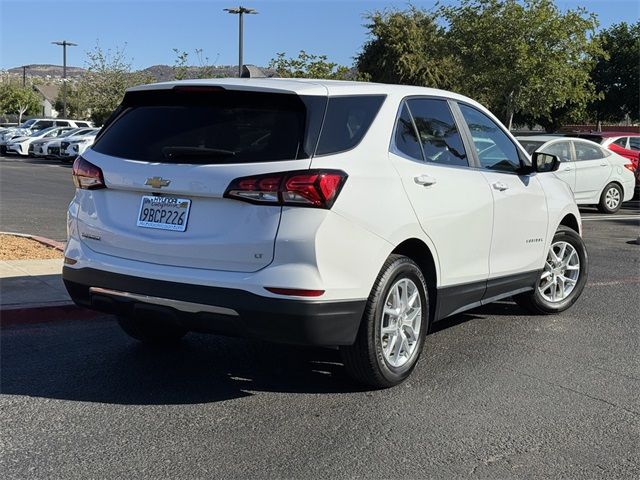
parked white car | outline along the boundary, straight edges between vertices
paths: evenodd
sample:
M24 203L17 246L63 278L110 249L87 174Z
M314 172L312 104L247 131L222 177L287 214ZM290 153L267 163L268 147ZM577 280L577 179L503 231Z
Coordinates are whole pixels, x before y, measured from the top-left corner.
M12 154L17 154L25 156L29 155L29 150L31 143L40 139L57 137L72 129L69 127L51 127L45 129L36 131L28 136L23 136L12 138L6 145L6 152Z
M64 160L73 160L78 155L84 153L87 148L92 146L100 129L93 129L81 135L78 135L64 139L61 143L60 158Z
M521 136L516 137L528 153L539 152L557 155L562 163L556 175L568 184L574 193L577 204L582 205L597 205L600 211L604 213L614 213L619 210L623 202L631 200L634 194L635 180L634 174L635 168L632 161L596 143L586 139L554 136Z
M348 372L363 383L385 388L403 381L414 368L432 323L491 301L513 296L519 304L537 313L558 313L570 307L582 293L589 265L581 235L581 218L569 187L551 172L560 165L556 157L539 153L530 158L500 122L476 101L450 92L425 88L368 83L293 79L217 79L162 83L128 89L116 119L105 126L94 145L75 160L72 173L77 190L69 208L63 278L70 295L78 305L118 314L121 327L137 340L160 343L174 342L191 330L244 336L297 344L339 347Z
M69 119L47 118L36 119L29 119L18 126L7 129L0 135L0 141L7 142L13 138L20 136L27 136L37 131L47 129L53 127L66 127L70 128L93 127L93 123L88 121L73 120Z
M32 142L29 147L29 151L28 152L30 156L39 157L45 157L50 156L57 159L60 155L60 142L77 135L83 135L90 132L92 132L96 129L90 128L75 128L65 132L64 134L54 138L49 137L40 139ZM50 153L50 148L54 149Z

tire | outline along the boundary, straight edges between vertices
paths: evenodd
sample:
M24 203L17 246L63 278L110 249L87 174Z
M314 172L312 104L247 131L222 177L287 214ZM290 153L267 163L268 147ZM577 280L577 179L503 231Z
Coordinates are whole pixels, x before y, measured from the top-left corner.
M393 254L385 262L375 282L366 305L359 331L354 345L339 348L348 374L361 383L377 388L386 388L394 386L402 382L411 374L421 353L429 326L429 308L427 286L423 275L417 264L407 257ZM404 312L398 315L391 314L384 308L387 302L397 305L395 310ZM382 334L382 326L395 332ZM413 302L404 302L403 298L414 298ZM404 320L402 326L398 326L397 319ZM421 300L418 311L416 299ZM402 304L411 306L403 310ZM407 296L403 296L401 292L408 292ZM393 345L399 345L399 349L394 349ZM409 319L413 314L414 320Z
M559 313L571 307L580 296L586 284L588 275L588 258L586 248L582 239L574 230L561 225L553 238L551 247L547 257L544 270L532 291L516 295L514 299L518 305L535 314L552 314ZM571 291L564 298L558 298L554 301L548 297L558 295L559 287L554 287L553 283L549 284L550 278L554 278L554 260L551 253L552 249L556 255L563 244L568 244L574 249L578 263L577 277L573 278L574 283ZM576 266L576 258L568 247L564 254L572 258L566 258L565 269L560 266L556 267L555 272L561 272L563 278L571 278L576 270L569 268ZM562 280L556 283L562 283L562 289L567 288L568 281ZM549 285L548 289L544 290L546 285Z
M606 214L612 214L617 212L620 208L623 202L624 194L621 187L615 183L610 183L603 189L598 206L599 211Z
M189 331L177 325L162 321L158 321L152 318L145 316L138 317L136 316L117 316L119 326L131 337L143 343L161 345L168 345L176 343Z

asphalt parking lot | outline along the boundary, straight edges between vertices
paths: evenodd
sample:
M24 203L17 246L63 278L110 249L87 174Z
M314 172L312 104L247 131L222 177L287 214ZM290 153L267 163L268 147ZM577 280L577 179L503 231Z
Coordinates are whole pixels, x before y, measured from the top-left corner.
M368 391L357 387L344 373L337 351L321 349L306 349L190 333L179 347L166 351L140 346L121 333L112 317L100 316L89 321L68 321L9 326L2 330L0 356L0 477L9 478L145 477L286 478L638 478L640 474L640 299L640 245L634 243L640 233L639 203L633 202L617 215L605 217L584 208L584 232L590 258L589 283L575 307L558 316L532 317L507 300L455 316L426 339L425 353L408 382L390 390ZM49 218L45 231L29 232L64 239L64 212L73 190L68 167L0 159L0 194L2 230L24 229L19 217L37 223Z

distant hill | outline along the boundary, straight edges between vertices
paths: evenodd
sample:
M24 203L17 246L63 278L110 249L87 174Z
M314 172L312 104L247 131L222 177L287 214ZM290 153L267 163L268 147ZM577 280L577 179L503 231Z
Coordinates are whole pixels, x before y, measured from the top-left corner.
M207 77L233 77L237 75L237 66L233 65L229 66L209 67L200 67L192 66L188 67L186 78L201 78L205 73ZM63 67L58 65L39 64L37 65L28 65L26 72L27 77L36 77L56 79L62 78ZM174 67L167 65L154 65L141 70L141 72L149 75L159 82L164 81L170 81L174 79ZM67 77L72 79L81 77L87 69L71 66L67 66ZM23 71L21 66L8 69L8 74L22 76ZM267 68L259 67L264 71L267 76L272 75L274 72Z
M58 65L46 64L35 64L31 65L27 65L26 75L30 77L41 77L62 78L63 72L63 67ZM67 78L80 77L85 71L85 69L79 67L67 66ZM21 76L23 72L22 66L8 69L7 72L11 74L17 74Z

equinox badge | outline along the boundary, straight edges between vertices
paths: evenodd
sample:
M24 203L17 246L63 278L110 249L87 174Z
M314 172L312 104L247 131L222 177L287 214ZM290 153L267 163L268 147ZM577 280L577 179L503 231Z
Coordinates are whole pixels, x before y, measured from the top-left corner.
M154 188L160 188L168 186L171 182L172 181L164 179L161 177L151 177L146 179L145 185L150 186Z

